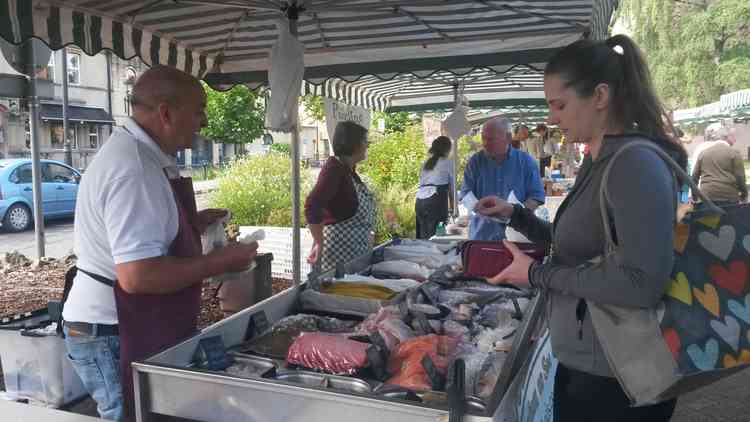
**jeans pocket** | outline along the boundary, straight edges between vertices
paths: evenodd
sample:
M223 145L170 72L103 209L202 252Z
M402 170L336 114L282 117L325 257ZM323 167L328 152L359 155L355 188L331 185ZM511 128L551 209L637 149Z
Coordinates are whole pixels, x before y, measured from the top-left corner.
M68 358L89 393L97 403L100 415L106 419L118 419L112 415L121 414L122 398L119 371L119 362L110 347L110 343L106 337L87 338L75 336L73 341L69 336L66 340L66 346L68 353Z

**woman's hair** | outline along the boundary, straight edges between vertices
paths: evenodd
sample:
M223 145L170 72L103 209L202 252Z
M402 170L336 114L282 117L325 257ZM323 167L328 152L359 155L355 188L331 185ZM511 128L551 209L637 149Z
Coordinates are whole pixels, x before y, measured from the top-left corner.
M432 144L428 152L431 154L431 157L425 162L424 167L425 170L432 170L435 166L440 158L447 157L451 150L451 141L448 137L444 136L439 136L433 140Z
M545 124L539 124L535 127L534 132L536 132L544 141L548 140L551 136L550 132L548 128Z
M337 124L333 135L332 146L334 155L338 157L351 157L357 149L367 142L367 136L368 130L361 126L351 121L344 121Z
M610 89L610 119L616 124L622 125L626 131L636 131L646 135L678 155L678 162L684 169L687 164L687 154L679 141L673 137L675 131L671 121L655 93L648 68L640 50L630 38L624 35L616 35L604 41L580 40L569 45L555 54L548 63L545 70L545 75L557 75L565 81L565 86L574 89L579 97L588 98L592 96L596 87L600 84L607 84Z

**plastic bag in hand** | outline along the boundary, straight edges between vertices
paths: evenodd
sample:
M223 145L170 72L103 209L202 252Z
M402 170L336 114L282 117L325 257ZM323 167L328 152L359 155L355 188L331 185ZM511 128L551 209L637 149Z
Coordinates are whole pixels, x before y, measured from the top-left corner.
M367 350L371 345L349 339L345 337L314 332L307 332L300 335L289 348L287 356L287 363L301 366L334 374L343 374L352 375L358 370L368 366Z

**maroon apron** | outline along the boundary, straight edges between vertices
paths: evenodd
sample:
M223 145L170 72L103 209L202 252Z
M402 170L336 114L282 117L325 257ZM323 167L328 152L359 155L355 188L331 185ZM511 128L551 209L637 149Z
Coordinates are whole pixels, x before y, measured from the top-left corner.
M169 294L130 294L125 292L118 283L114 286L119 326L120 348L120 365L125 421L134 421L134 393L131 363L146 358L195 334L197 330L197 320L200 313L202 282L198 282L193 285L178 292ZM169 179L179 213L179 223L178 232L169 249L169 256L182 257L200 256L202 252L200 234L193 224L197 215L195 199L191 178Z

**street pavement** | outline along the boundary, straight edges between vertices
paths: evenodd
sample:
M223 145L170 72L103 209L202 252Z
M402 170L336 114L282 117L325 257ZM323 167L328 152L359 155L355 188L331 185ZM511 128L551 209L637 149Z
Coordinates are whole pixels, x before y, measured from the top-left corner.
M64 219L52 220L45 222L44 234L45 244L45 256L55 258L61 258L73 250L73 218ZM17 251L29 258L33 259L37 258L35 235L35 231L31 229L21 233L10 233L6 231L0 230L0 254L8 252ZM204 181L193 183L196 194L197 209L202 209L208 207L208 193L215 189L216 181Z

